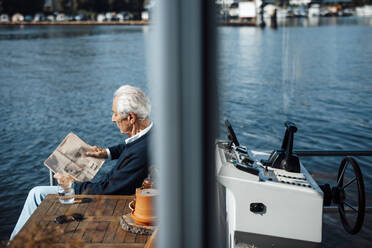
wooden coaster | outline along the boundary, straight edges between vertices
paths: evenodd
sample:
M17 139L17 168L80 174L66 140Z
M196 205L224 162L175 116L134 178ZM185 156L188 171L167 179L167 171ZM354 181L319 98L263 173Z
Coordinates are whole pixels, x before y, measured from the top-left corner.
M123 229L130 232L137 234L142 234L149 235L153 233L157 226L152 226L142 225L136 224L131 215L131 213L130 213L120 217L120 223Z

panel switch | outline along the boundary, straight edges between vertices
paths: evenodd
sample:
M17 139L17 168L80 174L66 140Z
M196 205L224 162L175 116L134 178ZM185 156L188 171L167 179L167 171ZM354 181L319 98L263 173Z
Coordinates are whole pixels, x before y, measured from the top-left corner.
M262 213L266 212L266 206L262 203L251 203L250 206L250 211L254 213Z

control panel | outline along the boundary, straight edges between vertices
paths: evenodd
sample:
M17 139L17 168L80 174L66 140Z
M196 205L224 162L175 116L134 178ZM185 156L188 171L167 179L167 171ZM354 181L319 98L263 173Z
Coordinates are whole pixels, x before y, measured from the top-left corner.
M217 144L219 149L222 153L226 163L225 166L228 164L238 170L247 174L257 176L259 181L264 182L275 182L292 186L299 187L311 188L311 182L307 179L306 174L308 173L296 172L289 172L283 169L273 168L269 166L263 161L268 159L270 152L248 151L245 146L234 146L227 142L221 142Z

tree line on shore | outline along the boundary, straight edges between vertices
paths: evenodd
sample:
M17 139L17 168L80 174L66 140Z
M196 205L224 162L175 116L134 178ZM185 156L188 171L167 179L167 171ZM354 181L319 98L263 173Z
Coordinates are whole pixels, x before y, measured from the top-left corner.
M48 0L0 0L0 12L11 14L17 13L18 12L24 14L35 14L41 12L51 12L57 10L58 12L62 12L68 14L87 13L92 14L110 12L114 12L125 11L130 12L134 14L139 14L143 10L144 4L148 1L144 0Z

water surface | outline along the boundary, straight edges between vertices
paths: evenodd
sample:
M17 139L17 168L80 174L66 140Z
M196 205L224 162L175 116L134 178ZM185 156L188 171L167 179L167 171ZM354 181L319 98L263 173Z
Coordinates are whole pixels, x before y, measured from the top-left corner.
M371 101L372 97L372 21L367 18L326 18L312 24L307 20L289 22L283 27L262 29L250 27L222 27L218 29L219 49L218 74L220 78L220 137L225 138L223 119L228 118L236 130L239 140L250 148L271 150L280 146L284 131L283 121L290 120L296 123L299 129L295 136L295 149L372 149ZM132 84L150 91L147 85L146 54L148 27L101 26L52 26L26 27L0 27L0 156L2 163L0 170L0 240L7 239L14 226L29 190L34 186L48 184L48 170L41 164L71 130L89 143L105 147L120 142L123 138L111 120L111 104L113 92L122 84ZM323 247L366 247L372 244L371 216L367 215L367 222L361 233L356 236L347 235L342 228L337 214L324 216ZM341 158L307 158L302 161L319 182L334 182ZM372 160L368 158L356 158L361 163L368 197L372 191ZM113 163L105 164L98 177L108 171ZM368 198L367 206L372 203Z
M289 20L284 27L263 29L246 27L236 28L219 28L220 48L219 74L221 83L220 92L221 107L220 118L221 136L225 137L223 123L224 118L229 119L235 129L239 140L250 149L259 149L268 150L279 149L284 135L284 122L288 120L296 123L298 131L295 135L294 148L300 150L310 149L315 150L372 150L372 42L372 21L367 18L317 18L317 25L309 25L313 20ZM367 213L364 227L358 235L354 236L346 234L342 227L338 214L325 214L324 219L323 238L325 247L370 247L372 243L372 215ZM318 182L335 184L341 157L314 157L301 160ZM357 160L361 165L366 187L367 206L372 206L370 197L372 190L372 158L360 157ZM350 193L356 192L355 184Z

